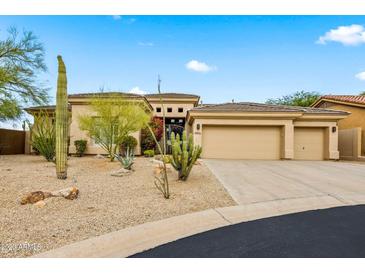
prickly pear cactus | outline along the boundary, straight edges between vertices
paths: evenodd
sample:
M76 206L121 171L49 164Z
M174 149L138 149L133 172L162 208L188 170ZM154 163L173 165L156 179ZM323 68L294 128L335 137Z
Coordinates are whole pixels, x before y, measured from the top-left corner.
M192 168L196 161L199 157L203 149L199 146L194 146L192 133L188 139L185 130L182 135L182 141L180 138L179 134L176 135L172 132L170 137L172 148L171 164L178 172L179 180L186 181L190 173Z
M56 167L57 179L67 179L67 157L68 135L68 111L67 90L67 86L66 69L63 61L61 56L57 56L58 62L58 79L57 84L56 107Z

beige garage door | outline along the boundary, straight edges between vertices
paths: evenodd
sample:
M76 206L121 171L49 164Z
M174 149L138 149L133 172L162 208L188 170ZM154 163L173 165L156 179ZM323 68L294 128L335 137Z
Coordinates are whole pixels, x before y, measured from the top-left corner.
M324 160L324 128L306 128L296 127L294 130L294 159L303 160Z
M203 126L202 147L203 147L202 158L231 159L280 159L280 127L236 126Z

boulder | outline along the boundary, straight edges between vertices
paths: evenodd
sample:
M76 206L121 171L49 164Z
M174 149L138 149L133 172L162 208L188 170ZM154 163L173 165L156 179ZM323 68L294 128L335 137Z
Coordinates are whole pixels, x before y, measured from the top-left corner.
M132 171L130 170L124 169L126 168L121 168L121 169L114 171L113 171L109 174L112 176L121 177L131 174Z

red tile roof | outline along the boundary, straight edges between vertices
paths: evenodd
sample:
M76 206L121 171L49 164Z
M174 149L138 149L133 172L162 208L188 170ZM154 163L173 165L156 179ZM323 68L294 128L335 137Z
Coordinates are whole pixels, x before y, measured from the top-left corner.
M349 103L360 104L365 105L365 95L324 95L326 96L321 96L319 100L313 105L315 105L322 99L327 99L340 102L345 102Z

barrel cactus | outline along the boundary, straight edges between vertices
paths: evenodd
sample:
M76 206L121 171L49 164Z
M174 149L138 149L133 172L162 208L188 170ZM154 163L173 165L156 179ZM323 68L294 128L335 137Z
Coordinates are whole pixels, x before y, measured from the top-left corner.
M172 149L171 163L174 168L178 171L178 176L179 180L186 181L190 173L192 168L196 161L199 157L203 149L199 146L194 146L192 133L190 134L188 139L185 130L182 135L182 140L180 140L180 135L178 134L171 133L170 137Z
M67 159L68 137L68 111L67 90L67 86L66 69L63 61L61 56L57 56L58 62L58 79L57 84L56 107L56 167L57 179L67 179Z

